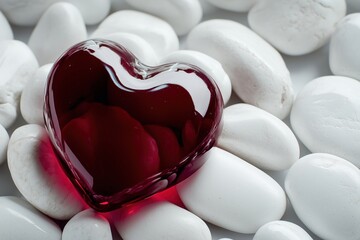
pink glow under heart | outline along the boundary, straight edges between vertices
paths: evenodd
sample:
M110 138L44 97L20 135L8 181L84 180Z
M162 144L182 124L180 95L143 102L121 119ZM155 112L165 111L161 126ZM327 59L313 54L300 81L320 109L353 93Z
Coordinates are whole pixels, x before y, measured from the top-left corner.
M187 177L202 165L201 155L212 147L219 132L223 103L218 89L205 73L193 66L177 63L164 65L157 67L149 67L142 64L130 53L121 46L109 41L89 40L75 46L66 52L55 64L49 76L45 104L45 123L59 159L69 178L90 206L99 211L108 211L123 205L149 196L157 192L170 187Z

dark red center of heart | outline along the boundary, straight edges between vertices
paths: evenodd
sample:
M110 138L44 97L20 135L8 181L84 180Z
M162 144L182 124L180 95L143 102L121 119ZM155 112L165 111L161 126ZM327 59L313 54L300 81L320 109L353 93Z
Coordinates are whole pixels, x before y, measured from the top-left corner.
M45 119L47 128L59 158L70 179L91 206L100 211L110 210L129 202L143 198L173 185L193 172L201 165L201 155L212 147L219 131L222 108L222 101L217 87L202 71L192 66L176 63L153 67L144 66L130 53L122 47L110 41L90 40L75 46L66 52L55 64L49 76L45 104Z

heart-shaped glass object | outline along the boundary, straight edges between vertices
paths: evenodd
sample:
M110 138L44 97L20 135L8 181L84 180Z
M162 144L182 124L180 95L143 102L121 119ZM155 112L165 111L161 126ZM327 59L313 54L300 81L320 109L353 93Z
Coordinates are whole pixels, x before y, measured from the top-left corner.
M212 80L203 72L194 66L180 63L167 64L156 67L145 66L123 47L113 42L104 40L89 40L78 44L66 52L55 64L49 75L46 91L44 113L46 126L59 160L73 184L91 207L99 211L109 211L121 206L144 198L172 186L185 178L198 169L203 163L200 156L212 147L219 133L223 104L219 90Z

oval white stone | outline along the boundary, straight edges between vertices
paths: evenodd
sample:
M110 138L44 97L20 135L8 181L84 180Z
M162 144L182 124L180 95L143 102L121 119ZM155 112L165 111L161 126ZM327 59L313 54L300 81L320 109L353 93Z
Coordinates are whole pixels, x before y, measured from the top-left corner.
M131 52L143 63L150 66L154 66L158 64L159 60L157 55L151 45L145 40L137 35L129 33L119 32L117 32L101 37L115 42L123 46L128 50Z
M206 0L217 7L227 10L231 11L240 12L246 12L250 10L255 4L258 0Z
M107 219L98 213L91 209L87 209L77 214L72 218L68 221L63 230L62 240L78 240L82 239L91 240L112 240L112 235L110 225Z
M360 206L359 202L360 190L360 170L348 161L333 155L319 153L306 156L297 161L289 171L285 181L285 186L286 192L297 215L309 229L323 239L334 240L344 239L349 240L356 240L360 239Z
M6 157L7 148L9 140L9 136L5 128L0 124L0 165L5 161Z
M334 75L339 75L354 78L360 81L360 51L358 51L358 44L360 41L360 13L355 13L345 17L337 26L337 30L335 32L332 36L330 44L329 53L329 61L331 70Z
M298 143L295 136L287 125L279 119L265 111L248 104L236 104L225 108L223 115L223 129L218 140L219 147L230 152L252 164L262 169L269 170L284 170L290 167L295 161L299 159L300 152Z
M113 33L120 32L131 33L140 36L150 44L158 55L161 57L165 56L170 53L179 49L179 40L174 30L168 23L163 20L148 14L136 11L130 10L122 10L114 13L108 16L99 26L95 31L92 36L92 37L96 38L105 36Z
M238 96L245 102L261 108L269 112L282 119L286 117L290 110L293 99L293 92L289 72L280 54L270 45L249 29L239 23L228 20L210 20L200 24L193 29L190 33L187 40L187 44L190 49L196 50L204 53L214 58L220 62L231 79L233 89Z
M84 40L87 38L87 33L84 21L78 9L70 3L61 2L55 4L48 8L46 12L42 16L32 33L29 40L28 45L33 51L38 60L40 65L42 65L55 62L66 50L75 44Z
M360 168L360 150L359 146L360 138L360 83L353 79L345 77L333 76L325 76L314 80L307 84L298 95L294 103L290 118L292 127L295 133L308 149L312 152L323 152L332 154L344 158Z
M184 209L165 201L155 202L146 200L135 205L120 210L114 217L114 224L120 235L127 240L147 240L162 239L181 240L185 239L198 240L211 240L211 234L209 229L205 223L198 217Z
M137 9L141 11L147 12L158 17L163 19L169 23L174 29L178 35L183 35L189 32L193 27L199 23L202 17L202 8L199 0L126 0L128 4Z
M219 62L213 58L207 55L200 52L188 50L180 50L172 53L167 56L161 60L162 64L168 63L172 63L181 62L194 65L198 67L208 74L215 82L219 88L223 98L224 104L226 104L230 98L232 90L231 83L229 77Z
M280 51L280 52L291 55L300 55L309 53L323 46L327 41L335 29L336 23L344 17L346 12L346 4L345 0L273 0L271 1L259 1L250 11L248 17L248 21L251 28Z
M218 148L214 147L203 156L206 160L205 164L196 172L184 181L177 185L177 189L180 197L187 208L195 214L205 220L218 226L234 231L242 233L254 233L259 227L268 222L280 219L284 213L286 206L286 199L284 191L275 180L260 170L232 154Z
M20 106L21 113L26 122L35 124L44 125L43 109L44 101L45 88L47 80L47 77L53 65L54 64L48 64L39 68L35 73L30 81L26 85L23 90L21 97Z
M25 85L39 67L36 59L29 47L20 41L12 40L4 40L0 42L0 92L0 124L7 128L13 124L16 118L18 113L17 109L20 101L20 95Z
M293 223L285 221L274 221L266 224L259 228L254 237L253 240L313 240L309 234L307 232L297 225Z
M98 23L107 16L110 10L111 0L43 0L39 1L27 0L22 0L10 1L2 0L0 3L0 8L8 18L10 22L16 25L25 26L34 26L39 20L42 14L53 4L59 2L67 2L75 5L79 9L82 14L86 24L94 24Z
M0 231L1 239L8 240L17 239L38 240L61 240L61 231L59 227L50 219L46 217L35 209L29 204L23 200L19 198L13 197L0 197Z
M3 40L9 40L13 39L13 33L11 28L7 20L1 11L0 12L0 41Z
M11 176L16 186L23 196L34 206L42 212L53 218L62 220L70 218L83 209L83 203L69 180L65 176L50 146L48 152L40 152L47 157L44 162L40 162L39 153L39 147L43 140L44 142L47 136L44 128L38 125L32 124L22 126L15 130L10 139L8 149L8 163Z

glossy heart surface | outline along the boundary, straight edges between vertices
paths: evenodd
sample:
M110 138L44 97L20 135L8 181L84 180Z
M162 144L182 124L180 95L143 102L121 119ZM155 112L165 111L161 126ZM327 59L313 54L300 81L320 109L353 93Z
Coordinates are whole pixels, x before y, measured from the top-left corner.
M155 193L170 187L184 179L199 168L203 162L201 156L214 145L221 128L221 117L223 105L220 93L215 83L203 72L194 66L178 63L150 67L142 64L127 50L114 42L103 40L88 40L72 47L56 62L48 77L45 99L44 116L47 129L59 159L68 177L90 206L99 211L108 211L147 197Z

